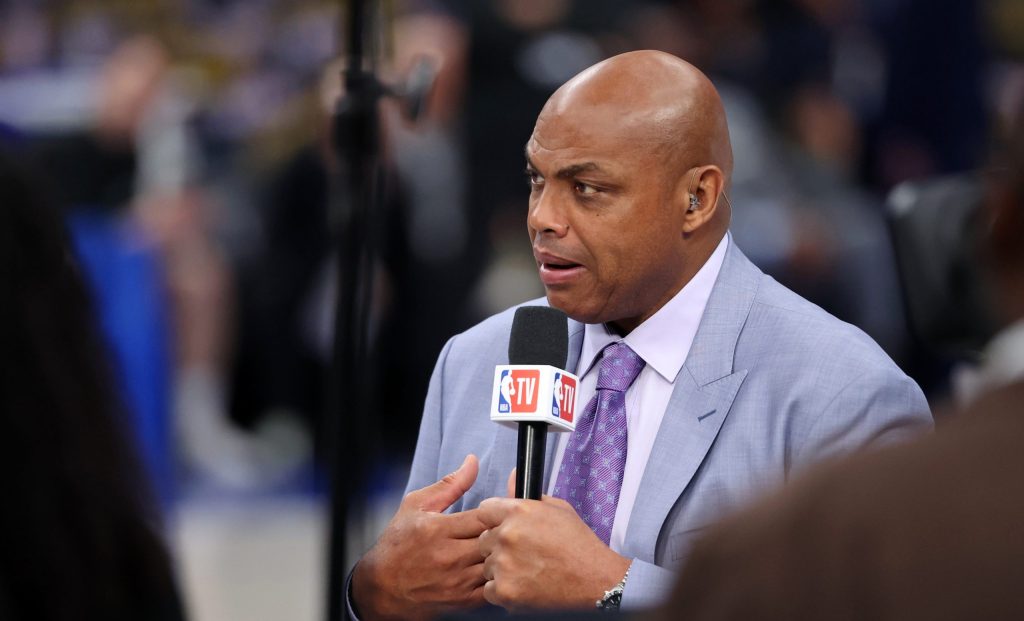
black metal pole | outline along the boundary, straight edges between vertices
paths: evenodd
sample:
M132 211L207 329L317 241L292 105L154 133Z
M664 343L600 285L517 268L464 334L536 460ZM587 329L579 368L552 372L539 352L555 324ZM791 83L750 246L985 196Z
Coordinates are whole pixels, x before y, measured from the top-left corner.
M334 145L342 171L342 185L349 200L336 202L334 218L337 247L338 273L333 356L327 418L330 478L330 506L326 612L328 621L339 621L345 617L345 594L342 588L348 571L346 538L349 518L359 506L356 493L365 469L370 414L367 365L368 327L373 281L375 216L379 214L377 184L379 176L379 124L378 103L382 90L364 55L365 40L372 32L372 2L368 0L348 0L347 43L348 58L343 76L346 93L339 102L333 119Z

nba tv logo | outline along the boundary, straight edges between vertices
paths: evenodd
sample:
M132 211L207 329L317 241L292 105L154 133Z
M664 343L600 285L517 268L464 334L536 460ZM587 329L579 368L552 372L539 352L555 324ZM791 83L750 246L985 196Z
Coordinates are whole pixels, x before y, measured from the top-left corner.
M571 423L573 421L575 404L576 380L561 373L556 373L554 377L552 415L567 421Z
M530 413L536 411L538 398L538 387L540 376L540 371L533 369L503 370L500 381L498 412L503 413Z

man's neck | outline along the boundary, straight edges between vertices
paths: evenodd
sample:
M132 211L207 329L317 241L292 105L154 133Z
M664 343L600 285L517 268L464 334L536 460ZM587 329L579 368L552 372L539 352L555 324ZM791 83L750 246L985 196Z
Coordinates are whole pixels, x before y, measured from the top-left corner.
M667 303L678 295L704 267L721 244L729 231L723 230L720 234L715 232L715 236L708 235L701 239L693 238L690 242L694 243L688 256L684 260L685 268L674 286L668 289L662 299L645 314L639 317L612 321L606 323L610 331L621 337L625 337L640 325L653 316Z

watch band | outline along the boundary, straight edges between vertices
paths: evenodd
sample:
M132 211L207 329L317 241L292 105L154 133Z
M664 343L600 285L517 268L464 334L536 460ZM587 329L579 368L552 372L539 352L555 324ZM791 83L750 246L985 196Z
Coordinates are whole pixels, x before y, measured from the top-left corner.
M625 584L628 578L629 570L627 569L626 573L620 581L613 587L605 592L603 597L595 602L597 609L603 611L617 611L620 607Z

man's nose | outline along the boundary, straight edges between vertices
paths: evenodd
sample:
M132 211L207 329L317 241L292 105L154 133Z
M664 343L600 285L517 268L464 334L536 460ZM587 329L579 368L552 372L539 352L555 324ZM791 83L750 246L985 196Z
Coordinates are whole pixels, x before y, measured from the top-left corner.
M569 226L566 217L566 213L559 198L553 188L546 187L539 190L539 195L531 201L528 217L528 227L533 234L552 233L558 237L563 237L567 234Z

